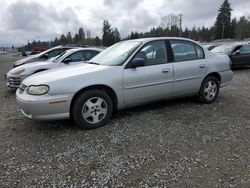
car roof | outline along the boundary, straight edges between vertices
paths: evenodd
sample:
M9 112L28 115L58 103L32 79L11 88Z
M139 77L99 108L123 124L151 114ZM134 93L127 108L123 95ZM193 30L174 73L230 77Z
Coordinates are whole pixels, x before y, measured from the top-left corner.
M149 38L142 38L129 40L129 41L133 41L148 42L158 40L182 40L194 42L198 43L195 41L187 38L177 37L151 37Z
M145 43L154 41L159 40L180 40L192 42L201 46L201 43L193 40L191 39L179 37L151 37L149 38L143 38L128 40L126 41L136 41Z
M89 50L101 52L102 50L103 49L95 48L87 48L77 47L79 48L75 48L67 50L69 52L74 52L81 51L85 51Z

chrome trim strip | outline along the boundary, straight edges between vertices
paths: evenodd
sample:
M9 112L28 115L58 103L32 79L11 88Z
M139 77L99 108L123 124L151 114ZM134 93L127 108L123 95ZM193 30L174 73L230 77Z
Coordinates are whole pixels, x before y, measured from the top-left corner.
M145 84L138 85L129 87L125 87L125 89L134 89L144 87L152 86L156 85L160 85L168 83L171 83L175 81L171 80L168 80L170 81L165 81L153 83Z
M200 76L194 76L192 77L184 78L175 80L174 82L187 81L187 80L198 79L202 77Z

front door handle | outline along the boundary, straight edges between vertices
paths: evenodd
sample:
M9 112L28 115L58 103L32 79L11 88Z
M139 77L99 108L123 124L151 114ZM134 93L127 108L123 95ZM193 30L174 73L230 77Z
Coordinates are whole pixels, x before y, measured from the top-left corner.
M162 69L162 73L169 73L170 71L170 69L168 68L164 69Z
M198 67L203 68L207 67L206 66L205 64L202 64Z

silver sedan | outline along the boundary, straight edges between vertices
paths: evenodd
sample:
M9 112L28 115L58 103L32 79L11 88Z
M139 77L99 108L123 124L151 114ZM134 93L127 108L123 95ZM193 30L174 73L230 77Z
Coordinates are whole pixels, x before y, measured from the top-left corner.
M72 118L80 128L91 129L105 125L109 120L114 110L119 110L155 101L190 96L197 96L198 100L204 103L211 103L215 101L219 93L220 88L229 85L232 80L233 76L230 66L231 62L228 56L217 56L192 40L179 38L146 38L120 42L108 48L96 56L89 62L80 65L39 73L24 80L16 93L18 103L24 115L29 118L40 120L46 120Z

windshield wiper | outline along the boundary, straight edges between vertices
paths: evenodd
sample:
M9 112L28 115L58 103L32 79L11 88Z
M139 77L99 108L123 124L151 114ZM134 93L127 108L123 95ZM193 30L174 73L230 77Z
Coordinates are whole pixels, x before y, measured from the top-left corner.
M95 62L91 62L87 61L86 63L91 64L100 65L100 64Z

